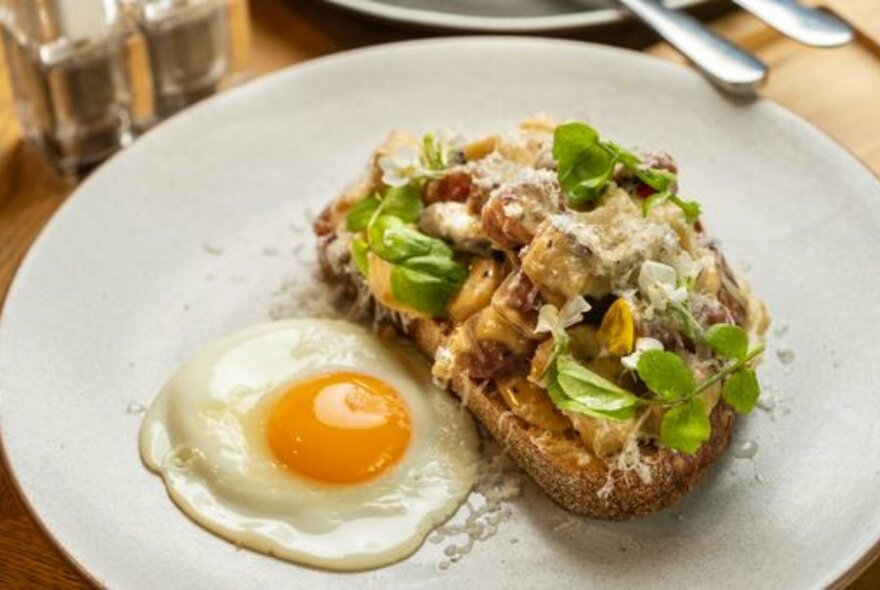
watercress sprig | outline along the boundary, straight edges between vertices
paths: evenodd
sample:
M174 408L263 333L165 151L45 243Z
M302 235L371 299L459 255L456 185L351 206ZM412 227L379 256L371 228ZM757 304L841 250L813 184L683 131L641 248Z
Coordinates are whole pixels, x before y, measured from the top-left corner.
M730 361L714 374L698 382L692 370L680 356L669 351L647 350L641 353L636 368L636 373L651 393L651 397L640 397L582 365L568 351L568 338L563 328L552 330L554 346L544 380L551 401L563 411L614 421L632 419L640 406L657 405L665 409L661 424L660 441L668 447L693 455L711 435L711 423L708 409L700 394L716 383L723 382L722 397L740 414L748 413L753 409L760 393L760 389L755 372L749 364L765 350L762 344L748 351L748 336L742 328L727 323L711 326L702 337L716 355Z
M643 212L646 216L651 209L668 201L681 208L688 222L694 222L700 215L700 205L694 201L686 201L677 196L673 190L677 175L666 170L646 167L636 154L610 141L602 141L596 130L582 122L571 122L557 126L555 131L552 152L557 164L557 177L569 205L576 209L582 209L598 199L603 193L612 179L615 165L619 164L656 192L643 203Z
M698 384L689 366L677 355L668 351L650 350L642 353L637 364L637 373L649 390L653 392L662 405L672 406L665 412L661 425L660 439L666 446L693 454L711 435L708 413L698 411L701 406L705 408L698 395L716 383L723 381L722 396L738 414L747 414L753 409L760 394L760 389L754 369L749 366L749 362L764 352L763 343L748 351L748 337L742 328L728 324L716 324L706 331L704 339L719 357L732 361Z

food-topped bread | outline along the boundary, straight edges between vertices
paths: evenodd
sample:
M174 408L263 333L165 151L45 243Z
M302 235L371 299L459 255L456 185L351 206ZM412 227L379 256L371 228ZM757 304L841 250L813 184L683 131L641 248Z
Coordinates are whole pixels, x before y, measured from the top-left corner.
M325 279L344 286L354 307L369 312L378 324L391 324L432 359L435 379L452 390L513 458L554 500L574 513L615 520L650 513L669 505L688 491L728 445L735 415L749 413L757 401L759 387L754 368L764 347L761 338L769 322L763 305L730 267L700 221L700 205L678 195L677 166L669 154L631 151L603 138L586 123L533 118L513 132L468 141L449 131L427 134L421 139L395 131L373 155L363 178L331 203L314 223Z

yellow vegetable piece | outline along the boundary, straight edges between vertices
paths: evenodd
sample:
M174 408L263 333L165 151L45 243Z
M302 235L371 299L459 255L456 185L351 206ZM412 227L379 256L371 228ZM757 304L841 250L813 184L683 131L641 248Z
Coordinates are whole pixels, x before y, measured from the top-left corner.
M514 414L531 424L552 432L563 432L571 426L571 421L555 407L545 390L530 382L524 377L513 377L498 381L497 385L507 405Z
M604 316L597 335L600 342L610 355L621 357L632 352L634 344L634 324L632 314L628 304L624 299L618 298L609 308Z

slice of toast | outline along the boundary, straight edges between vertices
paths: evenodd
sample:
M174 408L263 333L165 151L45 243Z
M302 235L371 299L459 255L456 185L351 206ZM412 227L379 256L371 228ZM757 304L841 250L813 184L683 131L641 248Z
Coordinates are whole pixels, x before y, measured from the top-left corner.
M673 503L689 491L728 445L734 420L734 410L722 400L717 403L711 413L712 434L695 455L683 454L649 442L632 440L625 449L610 461L591 454L573 432L559 433L547 431L526 422L510 411L491 381L476 382L461 374L453 375L448 385L491 435L502 444L520 467L554 500L563 507L577 514L606 519L624 519L657 511ZM453 329L446 321L421 317L407 318L372 299L348 254L349 237L339 223L340 217L349 207L353 198L350 193L329 206L314 224L319 240L319 257L325 279L345 288L352 298L369 311L377 321L391 324L414 343L432 360Z

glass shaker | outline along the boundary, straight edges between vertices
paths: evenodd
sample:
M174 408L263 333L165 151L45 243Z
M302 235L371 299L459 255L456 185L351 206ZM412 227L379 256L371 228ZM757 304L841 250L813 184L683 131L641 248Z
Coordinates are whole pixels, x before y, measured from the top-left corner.
M233 81L243 68L243 52L247 42L240 33L249 29L246 0L127 0L128 7L135 11L149 51L153 91L153 106L158 119L164 118L218 91Z
M0 0L0 32L12 81L14 105L22 125L26 139L43 151L51 162L64 173L78 173L101 161L132 138L132 98L127 40L132 32L113 0Z

